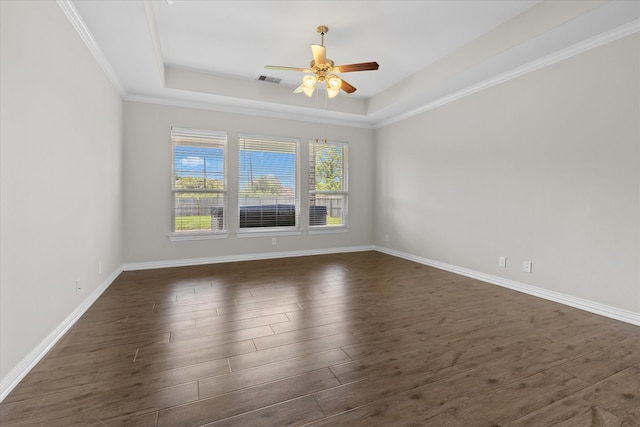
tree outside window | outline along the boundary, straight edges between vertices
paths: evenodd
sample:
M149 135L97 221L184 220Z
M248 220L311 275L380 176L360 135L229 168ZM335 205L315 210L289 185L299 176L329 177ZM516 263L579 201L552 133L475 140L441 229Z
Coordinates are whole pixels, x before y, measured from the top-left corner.
M347 162L347 144L335 143L318 143L310 142L309 148L309 226L346 226L347 202L346 170Z

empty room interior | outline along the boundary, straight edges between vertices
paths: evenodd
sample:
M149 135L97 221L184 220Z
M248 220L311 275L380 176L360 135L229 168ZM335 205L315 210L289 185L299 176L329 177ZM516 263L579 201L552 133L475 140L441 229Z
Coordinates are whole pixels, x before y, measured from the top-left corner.
M1 0L0 5L0 424L8 426L412 426L640 426L640 2L630 0L290 1L94 0Z

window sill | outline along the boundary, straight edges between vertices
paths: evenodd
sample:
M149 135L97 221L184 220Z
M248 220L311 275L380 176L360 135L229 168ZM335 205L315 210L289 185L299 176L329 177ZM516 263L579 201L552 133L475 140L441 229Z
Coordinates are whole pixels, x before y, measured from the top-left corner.
M346 233L351 229L347 226L328 226L330 227L322 226L312 227L307 230L308 234L327 234L342 233Z
M201 232L192 232L170 233L168 237L170 241L189 241L202 240L223 239L228 238L229 233L225 231L223 232Z
M236 231L237 238L269 237L289 236L296 235L300 235L301 233L300 229L288 230L269 229L263 230L246 230L245 229Z

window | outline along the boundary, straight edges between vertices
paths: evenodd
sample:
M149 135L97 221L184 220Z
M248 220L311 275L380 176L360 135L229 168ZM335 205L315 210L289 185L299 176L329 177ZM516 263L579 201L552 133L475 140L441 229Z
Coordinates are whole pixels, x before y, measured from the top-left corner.
M297 139L246 135L239 135L239 229L246 229L287 228L293 229L297 227L298 197L298 179L297 175L299 143Z
M347 144L333 143L324 143L310 142L309 147L309 223L311 227L327 226L332 227L346 227L347 223Z
M225 171L225 154L227 139L226 133L209 131L177 128L172 128L173 160L173 173L172 186L174 207L173 212L173 224L172 231L177 233L188 232L218 231L226 229L225 212L226 194Z

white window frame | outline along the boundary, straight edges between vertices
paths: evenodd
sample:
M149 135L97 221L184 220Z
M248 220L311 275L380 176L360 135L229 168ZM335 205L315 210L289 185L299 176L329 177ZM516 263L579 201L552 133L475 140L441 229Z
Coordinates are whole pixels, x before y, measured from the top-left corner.
M240 201L243 197L241 193L242 191L242 177L243 171L241 166L242 154L245 148L245 141L272 143L292 144L295 154L295 193L292 197L295 208L295 226L248 227L241 228L239 222L236 232L237 238L288 236L301 234L300 227L300 138L264 135L246 134L239 134L237 139L238 143L238 180L237 184L238 209L235 214L237 219L240 219L242 205Z
M309 149L309 163L308 180L309 184L315 181L315 168L310 167L316 163L311 161L311 156L315 155L314 147L323 145L330 146L338 146L342 147L342 190L338 191L322 190L311 190L310 187L308 192L309 212L309 223L308 234L315 234L340 233L349 232L348 218L348 144L344 142L328 141L320 142L316 140L310 140L308 145ZM311 209L310 198L315 195L338 195L342 196L343 204L342 224L338 225L311 225L310 213Z
M206 130L172 127L171 132L171 145L172 153L171 158L172 164L171 183L172 205L171 214L171 231L168 238L172 241L199 240L218 239L228 237L227 221L228 213L227 205L228 205L227 188L228 184L227 175L228 140L226 132ZM176 177L176 146L190 146L186 144L177 143L176 139L180 137L190 137L201 138L205 140L209 139L217 146L223 146L223 189L188 189L190 190L178 189L175 187ZM175 231L176 221L176 195L185 192L192 193L215 194L222 195L223 225L221 230L217 229L205 230L183 231Z

